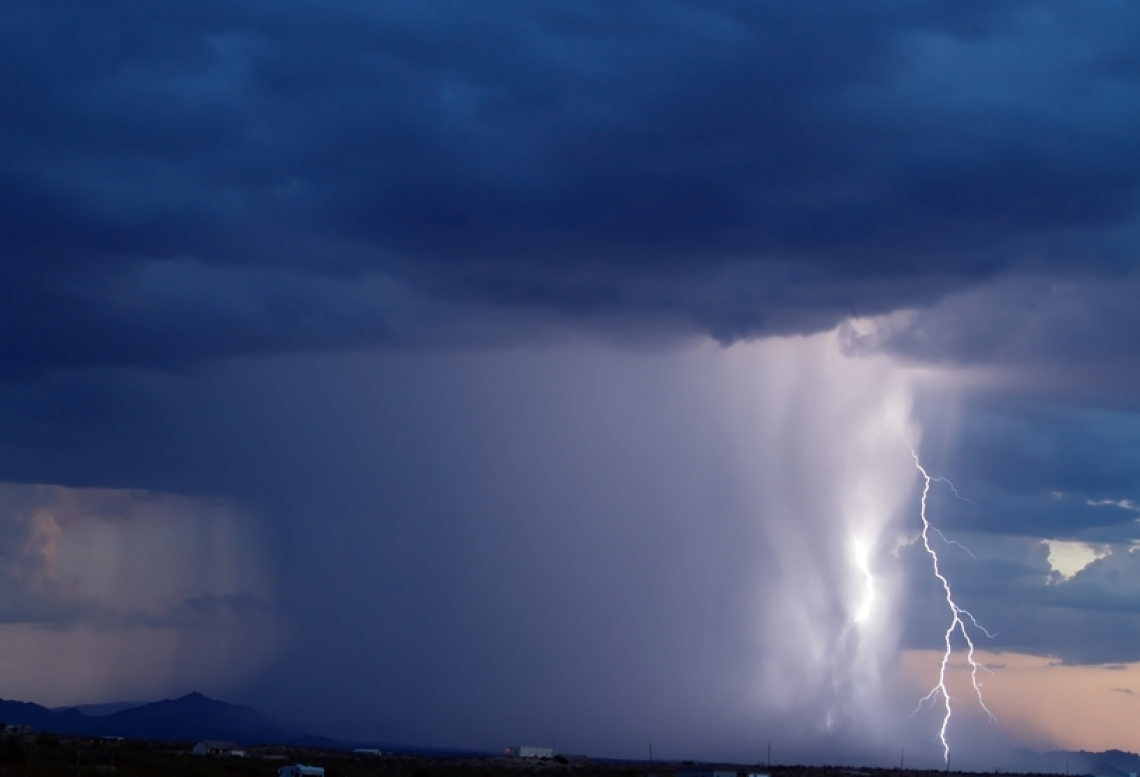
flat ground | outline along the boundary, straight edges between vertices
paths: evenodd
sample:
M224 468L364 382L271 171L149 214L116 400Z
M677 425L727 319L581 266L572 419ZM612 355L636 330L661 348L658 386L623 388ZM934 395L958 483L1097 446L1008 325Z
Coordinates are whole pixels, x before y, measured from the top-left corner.
M0 777L81 777L97 775L105 777L274 777L281 766L298 763L324 767L327 777L562 777L673 777L674 771L703 767L659 762L647 763L576 761L571 763L539 762L501 758L457 759L363 755L320 749L250 748L245 758L197 756L189 754L190 743L127 741L119 743L43 735L25 738L7 737L0 746ZM789 766L739 767L743 770L760 771L776 777L948 777L945 771ZM1021 777L1005 772L1002 777ZM963 773L951 772L949 777Z

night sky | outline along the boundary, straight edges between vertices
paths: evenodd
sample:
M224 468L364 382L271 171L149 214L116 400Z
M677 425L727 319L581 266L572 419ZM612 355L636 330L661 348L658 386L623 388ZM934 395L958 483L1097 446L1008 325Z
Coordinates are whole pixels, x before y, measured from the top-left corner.
M200 690L341 738L494 749L521 742L598 755L719 758L805 760L941 759L939 701L910 715L935 682L950 611L920 536L923 481L910 449L933 477L928 500L929 538L958 602L995 636L973 629L992 726L968 686L961 635L953 638L951 747L982 767L1012 748L1140 749L1140 283L1140 7L1130 2L673 2L72 1L0 3L0 696L54 705L154 699Z

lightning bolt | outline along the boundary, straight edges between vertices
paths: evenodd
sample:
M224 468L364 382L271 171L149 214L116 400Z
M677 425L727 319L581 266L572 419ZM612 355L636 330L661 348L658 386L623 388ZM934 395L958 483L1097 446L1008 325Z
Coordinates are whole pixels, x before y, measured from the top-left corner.
M981 563L968 547L957 541L948 538L936 527L931 526L930 529L936 533L945 544L956 546L969 555L977 563Z
M989 637L995 636L981 626L970 612L959 606L955 601L949 581L940 569L938 556L930 541L930 533L936 533L941 537L941 532L929 522L927 515L927 499L933 481L943 481L949 484L955 495L962 499L952 484L943 478L932 478L922 465L913 447L911 451L916 467L925 480L921 500L922 539L926 551L931 558L934 575L942 584L947 604L951 612L952 618L944 637L945 650L941 661L937 685L919 701L915 714L928 702L933 704L940 696L944 705L944 714L939 734L944 751L944 761L948 763L950 750L947 737L947 731L952 715L951 697L946 684L946 671L953 653L952 637L956 631L961 634L967 646L967 659L971 672L971 681L981 707L986 713L990 721L996 723L996 717L986 705L982 692L982 686L978 678L978 671L989 671L975 660L975 646L963 617L967 618L971 624Z
M955 497L959 500L969 504L977 509L980 509L976 503L960 494L953 483L949 480L943 477L934 477L926 476L930 482L940 482L944 483L948 486ZM914 452L912 448L912 456Z

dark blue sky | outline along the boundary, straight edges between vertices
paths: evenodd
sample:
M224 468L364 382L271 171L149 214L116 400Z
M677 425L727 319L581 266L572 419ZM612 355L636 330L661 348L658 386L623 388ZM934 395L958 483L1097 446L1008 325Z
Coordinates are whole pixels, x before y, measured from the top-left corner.
M0 694L68 704L203 689L325 728L390 739L498 748L519 738L617 754L749 751L765 736L840 755L894 736L865 729L868 709L888 727L900 700L895 657L939 646L938 592L914 537L918 492L905 441L976 504L932 496L940 527L976 550L946 560L966 599L1000 635L985 647L1079 666L1140 662L1140 568L1134 568L1140 456L1140 222L1140 12L1129 2L622 3L36 3L13 0L0 12L0 616L13 656L0 670ZM867 545L892 607L875 639L852 643L849 536ZM57 656L91 644L91 662L62 680L48 679ZM1014 726L1013 744L1099 745ZM1062 573L1046 542L1062 543L1088 566ZM899 448L868 432L872 418L892 418ZM125 655L152 667L132 676Z

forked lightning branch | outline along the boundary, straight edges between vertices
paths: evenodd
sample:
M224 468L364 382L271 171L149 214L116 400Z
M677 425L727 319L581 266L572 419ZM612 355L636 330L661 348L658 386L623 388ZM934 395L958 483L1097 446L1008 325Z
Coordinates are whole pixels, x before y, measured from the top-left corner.
M931 525L927 514L928 498L932 483L937 481L946 483L957 498L965 500L947 479L929 476L912 447L911 453L916 467L924 479L920 513L922 528L921 536L925 550L931 559L933 572L942 586L950 613L950 621L944 635L944 651L939 668L938 681L928 694L920 700L915 714L929 701L932 705L942 701L944 712L939 734L944 754L944 761L948 763L950 750L947 733L952 715L952 697L947 686L947 670L953 655L953 640L955 633L960 633L966 644L966 658L969 668L971 683L979 704L993 723L997 719L985 703L978 673L986 669L975 658L975 645L970 633L970 625L992 639L994 635L981 626L970 612L958 605L954 597L950 582L941 569L938 555L931 543L931 533L936 534L946 542L962 547L959 543L947 540L937 528Z

